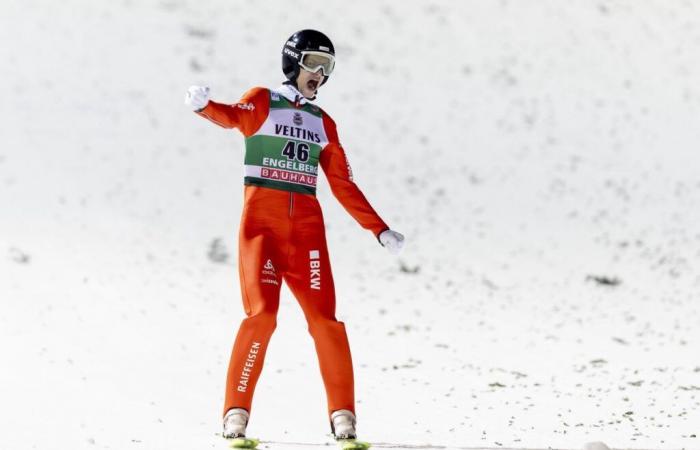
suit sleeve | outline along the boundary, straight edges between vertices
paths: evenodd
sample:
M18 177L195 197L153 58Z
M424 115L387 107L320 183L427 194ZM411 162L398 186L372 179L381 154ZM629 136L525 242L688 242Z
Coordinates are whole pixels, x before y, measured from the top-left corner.
M340 144L338 138L335 123L324 113L323 117L324 125L329 141L320 153L320 164L328 180L332 192L341 204L348 212L362 227L371 231L377 238L381 233L389 228L372 207L353 180L352 171L346 157L344 150Z
M238 103L232 104L224 104L210 101L204 109L195 112L199 115L224 128L237 128L247 137L253 135L260 127L268 116L270 103L269 91L265 88L257 87L246 92Z

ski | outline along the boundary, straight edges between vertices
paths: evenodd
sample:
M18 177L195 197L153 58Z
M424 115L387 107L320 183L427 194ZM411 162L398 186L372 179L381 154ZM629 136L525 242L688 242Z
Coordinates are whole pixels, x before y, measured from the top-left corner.
M230 448L245 449L255 449L259 443L259 439L245 438L234 438L232 439L228 439Z
M346 439L344 440L339 440L337 441L340 446L341 450L365 450L370 448L371 444L367 442L361 441L354 439Z

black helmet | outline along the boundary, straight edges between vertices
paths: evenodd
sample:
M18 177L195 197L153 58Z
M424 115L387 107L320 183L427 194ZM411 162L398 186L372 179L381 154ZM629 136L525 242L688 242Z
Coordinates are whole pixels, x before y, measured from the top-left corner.
M334 47L330 39L324 34L316 30L307 29L296 32L287 40L282 50L282 69L288 80L295 84L300 70L300 63L302 56L302 52L311 51L324 53L331 56L333 65L335 56ZM329 71L324 68L324 78L321 84L325 84L332 69L332 64Z

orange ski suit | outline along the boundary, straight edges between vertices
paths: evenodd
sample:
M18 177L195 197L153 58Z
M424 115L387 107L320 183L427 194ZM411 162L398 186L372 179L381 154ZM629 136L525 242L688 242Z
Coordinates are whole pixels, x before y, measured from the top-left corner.
M354 382L351 355L344 324L335 318L335 294L321 208L316 198L314 164L321 166L329 182L333 194L357 221L376 236L388 228L352 180L351 170L338 139L335 123L323 110L299 97L293 88L283 86L280 91L257 88L249 90L238 103L231 105L210 102L198 114L225 128L238 128L246 138L246 171L243 209L239 237L239 271L243 305L247 317L242 321L234 343L227 376L224 414L232 408L243 408L250 411L255 387L261 372L268 343L275 328L281 284L283 279L300 304L313 338L326 391L329 413L342 409L354 410Z

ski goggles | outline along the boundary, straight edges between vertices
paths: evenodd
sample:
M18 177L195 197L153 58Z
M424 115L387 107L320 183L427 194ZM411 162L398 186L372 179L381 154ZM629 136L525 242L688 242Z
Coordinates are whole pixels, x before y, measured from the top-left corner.
M335 59L334 56L328 53L317 51L302 51L300 60L299 61L299 66L310 72L315 73L320 69L322 70L324 76L329 76L333 71L335 63Z

